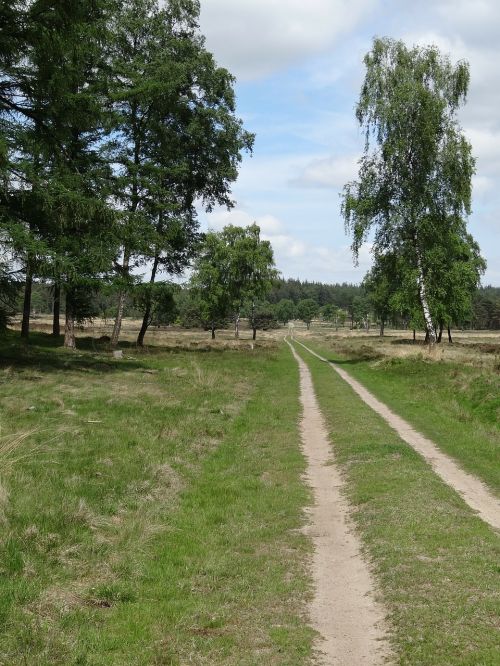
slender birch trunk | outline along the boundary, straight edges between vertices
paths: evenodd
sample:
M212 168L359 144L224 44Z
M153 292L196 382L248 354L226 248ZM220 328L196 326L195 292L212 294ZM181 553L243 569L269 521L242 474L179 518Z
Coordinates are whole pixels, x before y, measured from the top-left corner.
M123 289L119 291L117 309L114 326L110 342L111 346L117 346L121 329L123 315L126 295L126 291ZM128 249L124 249L124 255L122 269L124 275L128 274L130 255Z
M419 274L418 279L418 289L427 333L426 340L430 345L434 345L436 342L436 334L429 307L427 297L422 262L420 251L417 246L416 254L417 252L417 265Z

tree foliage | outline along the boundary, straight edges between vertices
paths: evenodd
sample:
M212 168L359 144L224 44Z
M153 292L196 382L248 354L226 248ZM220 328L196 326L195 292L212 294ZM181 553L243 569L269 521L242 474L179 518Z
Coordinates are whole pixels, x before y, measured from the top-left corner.
M282 299L275 305L275 313L278 320L285 326L289 321L294 319L296 315L296 307L294 303L291 299Z
M318 314L319 310L319 307L317 302L310 298L299 301L297 308L297 317L306 323L307 329L309 329L312 321Z
M119 168L116 196L123 206L123 260L120 273L126 278L133 260L140 264L151 259L156 267L170 274L180 274L192 258L199 239L194 201L202 202L208 211L216 204L231 207L230 184L235 179L242 152L252 148L253 136L242 128L242 123L235 115L234 80L226 70L218 67L210 53L205 49L203 37L198 33L198 3L187 0L167 3L160 7L155 0L126 0L122 13L117 19L113 66L115 84L113 98L118 121L118 138L113 137L114 159ZM119 304L115 334L117 340L121 313Z
M359 180L345 185L342 210L347 229L353 236L352 247L355 257L372 228L374 257L396 253L404 259L406 269L415 280L422 316L430 342L435 340L436 300L433 306L431 293L437 294L437 284L443 285L450 270L439 261L438 256L445 254L453 261L462 255L464 246L473 242L466 230L466 215L470 214L471 194L471 179L474 172L474 163L469 142L464 137L456 116L458 108L465 101L469 80L469 67L464 61L454 65L433 46L407 48L403 42L386 39L375 39L371 52L365 56L366 74L356 112L357 118L365 133L365 151L360 163Z
M115 334L117 339L127 291L132 292L141 267L151 269L151 285L159 273L180 274L191 262L200 239L195 203L211 210L214 205L233 206L230 185L235 180L243 152L252 149L253 135L247 132L235 112L234 79L228 71L217 66L198 29L199 3L195 0L106 0L6 2L0 1L0 177L0 240L10 260L17 262L25 279L23 334L28 335L32 292L35 279L47 279L66 292L66 345L74 346L74 323L88 312L79 294L96 290L103 282L113 283L120 296ZM155 291L152 287L145 290L143 325L138 342L142 342L155 305L147 297Z
M215 336L215 323L231 317L235 323L235 333L238 337L239 325L242 309L248 306L250 322L255 334L257 327L255 318L256 306L268 293L277 274L274 265L273 251L269 242L261 239L259 227L254 224L245 228L228 225L220 232L210 232L206 235L200 254L195 262L191 286L201 301L205 319L211 322L212 335Z

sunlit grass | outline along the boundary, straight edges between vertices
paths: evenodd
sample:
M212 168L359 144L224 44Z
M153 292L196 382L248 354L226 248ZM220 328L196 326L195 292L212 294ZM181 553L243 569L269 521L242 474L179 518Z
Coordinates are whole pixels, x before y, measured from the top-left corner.
M114 360L108 352L90 347L74 353L54 348L49 336L33 335L30 348L20 347L13 336L4 344L0 389L2 393L0 456L2 519L0 526L0 618L2 625L0 660L2 664L257 664L305 664L309 659L312 632L306 627L305 606L309 583L305 563L309 545L300 531L308 495L300 478L304 465L299 448L297 422L299 412L297 370L287 350L278 347L204 352L160 349L126 350L123 360Z
M448 347L446 342L443 353L439 348L430 355L424 350L415 350L413 355L401 356L397 353L400 345L394 344L389 347L378 340L344 340L332 338L327 340L317 337L313 343L314 348L328 358L340 362L344 368L391 408L453 457L468 471L480 477L500 497L500 374L494 363L496 346L500 349L500 342L490 342L482 354L473 348L469 354L466 346L460 349L460 363L454 358L447 360Z

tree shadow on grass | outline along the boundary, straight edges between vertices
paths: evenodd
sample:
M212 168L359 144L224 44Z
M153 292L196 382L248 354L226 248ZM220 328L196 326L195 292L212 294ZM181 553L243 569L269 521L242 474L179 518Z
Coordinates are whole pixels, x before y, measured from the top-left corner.
M217 353L221 354L228 351L238 351L238 348L212 346L204 342L192 342L188 344L164 345L157 345L138 347L135 342L121 341L117 349L123 352L123 358L114 358L108 341L103 341L89 336L77 338L77 350L63 349L63 336L55 337L49 333L31 332L28 344L21 340L19 331L8 331L0 337L0 368L31 369L43 372L78 371L97 374L148 368L148 360L152 361L157 355L188 353L192 354ZM133 353L133 358L127 355Z
M79 338L77 342L78 347L75 351L62 348L62 336L58 338L48 334L37 332L30 334L29 343L24 343L17 332L10 331L0 337L0 368L10 367L16 369L33 369L43 373L67 371L72 372L78 371L88 373L104 373L145 368L146 366L141 360L134 358L127 358L115 359L105 346L97 344L93 338Z

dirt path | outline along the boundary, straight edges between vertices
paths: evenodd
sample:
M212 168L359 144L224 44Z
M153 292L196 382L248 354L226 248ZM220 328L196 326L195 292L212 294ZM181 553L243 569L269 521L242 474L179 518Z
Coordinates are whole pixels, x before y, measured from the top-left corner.
M482 481L461 469L453 460L437 448L434 443L412 428L410 424L393 412L358 382L341 368L316 353L300 342L295 341L310 353L323 361L328 362L331 366L353 389L367 405L384 418L389 425L397 432L400 437L422 455L441 479L461 495L464 500L473 510L477 512L480 518L494 528L500 530L500 501L493 495Z
M312 564L315 592L310 611L313 626L323 638L316 647L322 654L319 663L329 666L376 666L386 663L386 657L389 652L384 630L384 609L373 599L373 583L367 566L361 555L360 544L355 533L349 524L349 508L342 491L343 481L337 469L332 463L332 452L327 433L317 402L309 370L304 362L290 346L300 368L301 401L303 408L301 427L304 454L307 460L307 479L314 492L315 503L310 512L310 523L306 531L313 541L314 551Z

